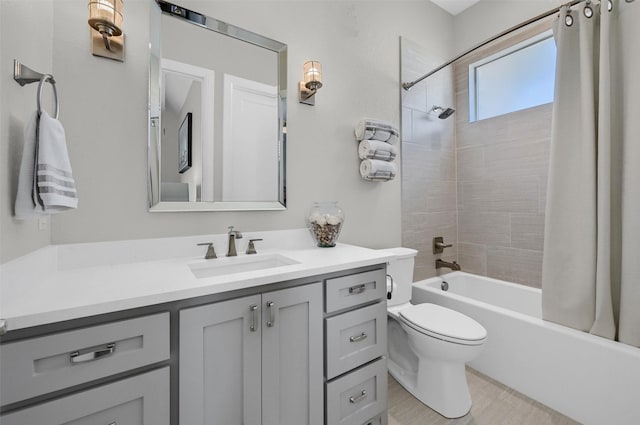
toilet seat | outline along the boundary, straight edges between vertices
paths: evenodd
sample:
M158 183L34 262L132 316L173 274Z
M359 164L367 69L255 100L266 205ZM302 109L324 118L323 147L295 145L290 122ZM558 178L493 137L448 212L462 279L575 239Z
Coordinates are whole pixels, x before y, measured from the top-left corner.
M485 328L473 319L461 313L435 304L426 303L411 306L399 311L399 315L402 321L415 330L426 335L443 340L455 343L467 345L478 345L483 344L487 336L487 332Z

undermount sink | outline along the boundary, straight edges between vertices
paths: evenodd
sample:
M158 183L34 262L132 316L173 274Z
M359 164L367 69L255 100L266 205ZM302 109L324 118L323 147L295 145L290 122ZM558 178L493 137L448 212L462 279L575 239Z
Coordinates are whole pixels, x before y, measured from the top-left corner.
M189 268L196 278L205 278L243 272L260 270L296 264L300 263L280 254L257 254L255 255L245 255L234 257L224 257L215 259L203 260L190 263Z

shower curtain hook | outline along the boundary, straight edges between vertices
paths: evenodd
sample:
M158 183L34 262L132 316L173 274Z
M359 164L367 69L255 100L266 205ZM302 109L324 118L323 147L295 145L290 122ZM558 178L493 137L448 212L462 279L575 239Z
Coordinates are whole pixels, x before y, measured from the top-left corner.
M587 0L584 7L583 12L585 17L590 18L593 16L593 10L591 6L591 0Z
M571 5L569 4L567 8L566 14L565 17L565 22L566 26L571 27L573 24L574 20L571 14L572 10L571 9Z

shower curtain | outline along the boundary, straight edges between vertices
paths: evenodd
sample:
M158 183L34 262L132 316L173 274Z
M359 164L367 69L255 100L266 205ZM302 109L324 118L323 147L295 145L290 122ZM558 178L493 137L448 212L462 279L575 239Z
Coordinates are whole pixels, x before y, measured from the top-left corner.
M542 289L544 319L634 346L640 347L640 0L613 0L608 11L607 0L603 0L601 6L594 2L581 3L571 9L563 7L553 29L557 50L556 78L545 230Z

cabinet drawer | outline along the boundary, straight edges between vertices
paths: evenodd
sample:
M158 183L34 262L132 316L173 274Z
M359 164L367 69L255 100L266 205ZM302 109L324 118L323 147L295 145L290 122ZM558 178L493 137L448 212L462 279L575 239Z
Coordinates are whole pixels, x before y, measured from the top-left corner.
M169 425L169 368L167 367L134 377L58 399L9 414L0 417L1 425L60 425L67 424L72 425L116 424L129 425Z
M0 398L5 405L114 374L168 359L169 355L169 312L96 326L0 345L0 367L3 375L0 385Z
M325 286L326 304L326 312L328 313L352 307L379 299L384 299L386 295L386 276L384 268L372 271L355 274L326 280Z
M327 423L333 425L359 425L387 410L387 376L386 359L382 358L377 361L341 377L327 384Z
M388 419L387 414L386 412L382 414L368 420L362 423L361 425L388 425Z
M386 331L387 321L386 303L382 302L332 317L326 319L326 352L327 378L331 379L352 369L384 355L387 349Z

